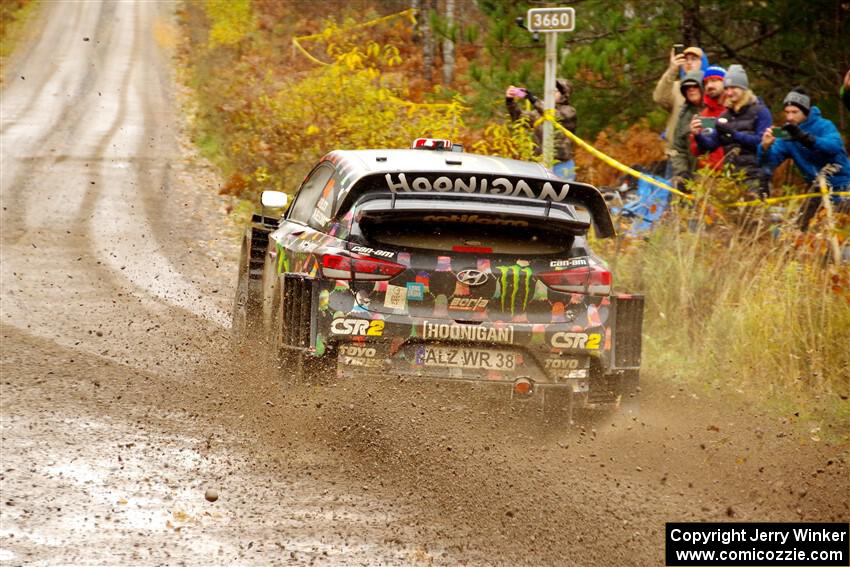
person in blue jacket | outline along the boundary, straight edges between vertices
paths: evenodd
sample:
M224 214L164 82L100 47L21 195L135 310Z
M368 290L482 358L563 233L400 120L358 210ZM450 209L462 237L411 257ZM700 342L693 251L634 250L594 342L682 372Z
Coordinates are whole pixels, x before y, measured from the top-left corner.
M787 159L792 159L808 183L816 183L816 177L824 166L832 164L836 169L825 178L833 192L850 191L850 160L838 130L832 122L822 116L819 108L813 105L810 97L804 89L798 87L789 92L783 100L784 113L786 122L782 128L788 137L776 138L771 127L764 131L759 151L759 163L773 171L778 166ZM800 229L805 230L821 203L821 198L811 198L804 206L800 221ZM833 200L842 210L850 206L848 200L833 196Z
M742 172L748 195L754 197L766 197L769 193L769 176L765 170L759 166L757 156L759 143L765 130L770 126L772 119L770 112L750 89L747 74L741 65L733 64L729 68L724 79L724 103L727 108L718 118L714 128L707 129L695 128L694 133L699 154L709 153L720 147L724 148L726 163L730 165L734 172Z

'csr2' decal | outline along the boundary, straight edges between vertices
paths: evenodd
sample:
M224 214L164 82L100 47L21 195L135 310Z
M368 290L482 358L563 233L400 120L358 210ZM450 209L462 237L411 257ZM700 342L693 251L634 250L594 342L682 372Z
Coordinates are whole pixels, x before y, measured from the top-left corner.
M556 348L571 348L576 349L599 350L601 343L601 334L597 333L590 333L592 334L560 331L553 334L551 340L551 345Z
M394 256L394 252L375 249L370 247L358 246L354 246L352 249L353 252L357 253L390 258Z
M573 258L566 260L554 260L550 262L550 267L581 267L590 265L587 258Z
M371 321L362 319L352 319L336 318L331 324L331 332L338 335L365 336L382 336L385 325L385 322L381 320L375 320Z

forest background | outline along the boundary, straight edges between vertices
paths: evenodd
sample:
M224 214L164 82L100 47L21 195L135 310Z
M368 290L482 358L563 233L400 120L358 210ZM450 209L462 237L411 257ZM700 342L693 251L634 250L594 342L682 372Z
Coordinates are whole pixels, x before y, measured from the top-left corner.
M344 1L206 0L187 2L181 15L190 39L185 45L191 83L200 95L199 134L201 144L228 175L228 192L252 195L264 187L292 191L311 163L331 147L406 146L415 136L451 137L478 151L529 159L531 148L508 130L503 94L508 85L523 85L542 95L543 42L515 23L529 8L551 4L502 0L420 0ZM663 140L659 137L668 114L652 102L652 89L666 67L673 42L702 46L713 64L742 63L748 71L753 89L778 116L783 95L795 85L808 87L824 114L845 131L848 119L836 96L845 71L850 68L849 3L835 0L765 2L732 0L628 1L583 0L561 3L576 7L576 32L559 34L559 74L574 82L573 104L578 110L578 134L629 165L663 159ZM580 178L600 186L614 182L618 173L579 151L578 162ZM415 22L408 17L390 18L362 28L357 25L415 8ZM447 107L414 105L413 103L456 103ZM299 42L304 51L294 48L294 37L311 36Z

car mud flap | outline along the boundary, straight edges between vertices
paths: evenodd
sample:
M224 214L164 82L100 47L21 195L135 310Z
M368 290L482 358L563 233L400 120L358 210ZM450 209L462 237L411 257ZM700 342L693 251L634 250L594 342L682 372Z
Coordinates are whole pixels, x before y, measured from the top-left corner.
M612 349L612 368L617 369L639 369L641 362L642 336L642 330L644 306L644 297L640 295L620 295L612 298L612 305L614 309L614 337Z

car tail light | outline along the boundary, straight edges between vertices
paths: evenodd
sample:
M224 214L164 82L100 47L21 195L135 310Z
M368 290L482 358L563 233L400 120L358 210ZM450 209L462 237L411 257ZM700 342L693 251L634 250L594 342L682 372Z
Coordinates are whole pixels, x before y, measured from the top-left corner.
M468 253L487 254L492 253L492 247L480 246L464 246L456 245L452 247L452 251L460 253Z
M336 254L324 254L322 258L322 276L329 279L352 280L389 280L405 270L405 266L386 260L375 258L365 258Z
M550 272L539 274L538 278L551 288L558 291L596 295L607 295L611 292L612 280L611 272L599 266L590 266Z

